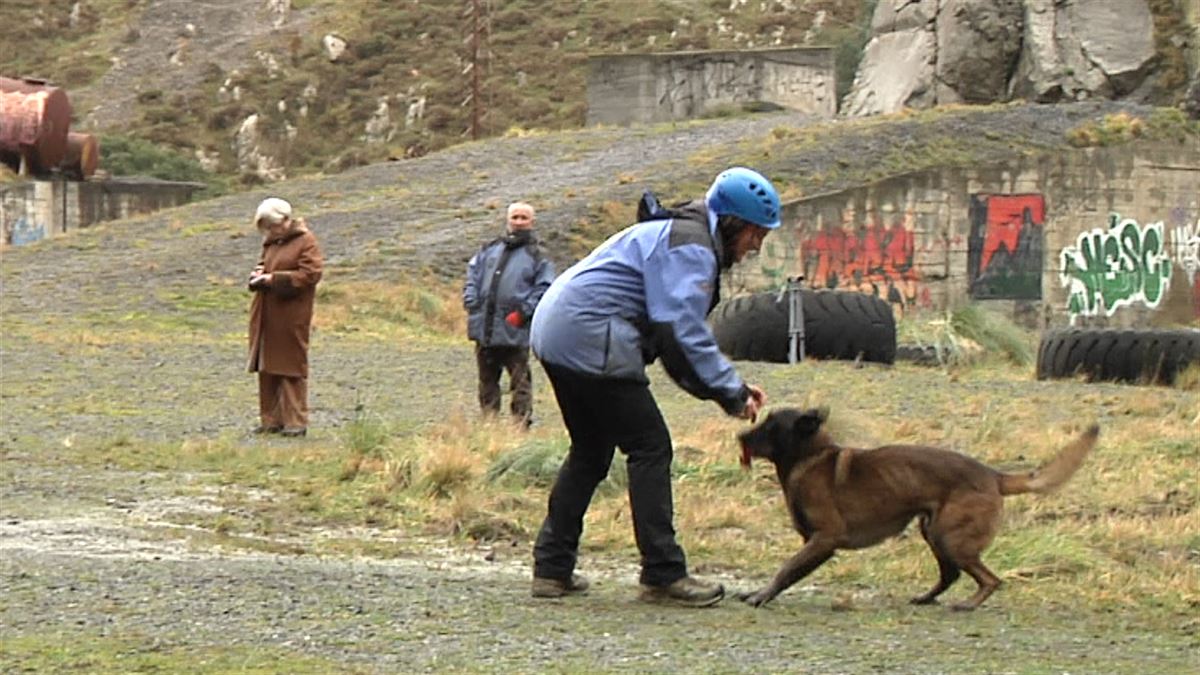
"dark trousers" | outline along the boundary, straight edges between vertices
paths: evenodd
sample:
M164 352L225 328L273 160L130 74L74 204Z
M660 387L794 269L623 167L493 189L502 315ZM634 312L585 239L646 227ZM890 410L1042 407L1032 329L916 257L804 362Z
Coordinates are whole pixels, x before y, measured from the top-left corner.
M584 516L597 485L607 477L616 446L627 456L629 496L636 540L641 556L641 584L665 586L687 575L685 556L675 537L670 469L672 460L672 445L668 429L648 385L631 381L594 378L544 363L572 443L550 494L547 515L534 545L534 576L567 580L574 571Z
M478 391L481 410L485 413L499 413L501 402L500 379L502 369L508 371L511 397L510 410L513 417L528 423L532 416L532 387L528 347L512 347L502 346L484 347L476 343L476 351L479 384Z

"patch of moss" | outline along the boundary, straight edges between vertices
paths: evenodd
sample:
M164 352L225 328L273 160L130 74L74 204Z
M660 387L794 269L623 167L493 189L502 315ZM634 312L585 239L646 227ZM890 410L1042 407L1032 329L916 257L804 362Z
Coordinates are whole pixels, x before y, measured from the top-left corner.
M1099 121L1089 121L1067 132L1067 142L1074 147L1101 147L1127 143L1140 138L1181 141L1190 136L1200 136L1200 124L1187 118L1180 110L1172 108L1156 108L1148 119L1122 112L1106 116Z

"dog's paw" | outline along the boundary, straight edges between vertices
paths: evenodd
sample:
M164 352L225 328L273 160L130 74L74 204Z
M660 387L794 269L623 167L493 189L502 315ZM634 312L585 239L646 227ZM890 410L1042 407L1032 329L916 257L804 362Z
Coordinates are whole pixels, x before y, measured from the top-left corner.
M736 594L737 599L753 607L762 607L770 598L763 589L757 592L751 593L744 592Z

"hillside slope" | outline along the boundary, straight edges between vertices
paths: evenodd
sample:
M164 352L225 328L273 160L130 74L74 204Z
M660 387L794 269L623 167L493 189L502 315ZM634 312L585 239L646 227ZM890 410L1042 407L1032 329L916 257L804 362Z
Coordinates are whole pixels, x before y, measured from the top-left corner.
M539 209L539 230L549 253L562 269L599 241L631 222L642 190L651 189L668 201L698 197L719 170L734 163L754 166L774 179L786 199L861 184L887 176L947 164L992 164L1031 153L1063 151L1068 130L1123 110L1154 121L1155 110L1107 101L1054 106L1027 105L953 109L863 121L822 123L791 113L770 113L733 119L630 129L601 128L472 142L412 160L374 164L334 175L305 178L98 227L32 247L12 249L5 254L3 311L102 311L116 302L153 308L162 291L196 294L206 287L238 285L258 250L248 220L256 202L268 194L286 197L311 222L326 251L332 279L389 280L420 274L457 282L477 245L501 232L503 208L510 200L528 200Z
M340 169L390 157L415 156L465 140L473 109L462 104L469 91L468 56L463 40L470 23L463 16L466 0L372 2L368 0L84 0L49 0L5 6L6 21L0 25L0 73L46 77L67 88L76 108L77 126L104 134L124 132L194 155L198 151L221 172L253 184L257 177L239 166L234 141L241 123L258 114L262 147L292 175ZM843 55L843 79L848 86L865 29L859 26L875 0L732 2L725 0L508 0L482 4L492 10L479 23L487 37L481 55L482 136L496 136L514 128L562 129L582 126L585 114L586 61L588 53L842 43L852 46ZM333 63L321 40L329 33L347 40L348 50ZM375 124L373 139L366 139L368 122Z

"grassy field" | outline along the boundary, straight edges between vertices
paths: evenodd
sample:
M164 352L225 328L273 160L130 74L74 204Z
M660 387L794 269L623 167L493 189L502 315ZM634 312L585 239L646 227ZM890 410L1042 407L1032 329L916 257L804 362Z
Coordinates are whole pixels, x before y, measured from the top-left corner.
M0 672L785 672L1193 672L1200 641L1200 485L1200 372L1190 371L1173 388L1036 380L1029 356L1037 338L971 306L951 315L907 319L898 327L902 343L938 344L946 365L739 364L747 379L765 386L772 406L829 405L833 432L848 446L922 442L949 447L1008 470L1030 470L1093 421L1102 425L1101 445L1059 494L1010 498L1005 526L984 560L1006 583L970 617L905 603L933 583L937 567L917 535L839 556L759 612L729 600L714 612L664 612L634 602L637 561L620 458L589 511L580 570L599 582L582 603L537 603L528 598L529 549L567 439L545 379L535 366L536 424L530 433L477 416L474 367L456 281L476 231L464 225L438 234L446 213L406 213L421 200L484 210L491 195L539 193L605 210L605 185L635 183L601 166L589 184L541 139L534 145L499 142L415 160L403 174L384 164L334 178L281 185L281 194L309 206L331 259L319 296L313 347L312 434L302 441L254 438L255 384L243 367L247 295L241 281L256 251L244 221L257 196L235 196L83 230L0 254ZM768 466L741 471L733 436L745 426L679 391L655 365L652 384L674 433L676 522L693 572L753 591L799 546ZM471 154L546 163L522 184L488 177L515 174L474 162ZM604 226L551 229L573 256L607 235ZM606 144L607 130L567 137L580 164L593 164L585 143ZM1095 126L1096 139L1121 136L1131 124ZM957 126L987 124L996 109L979 116L963 111ZM974 589L965 579L944 598L959 601ZM701 180L696 172L672 174L668 186ZM433 260L443 273L406 277ZM734 152L709 142L712 162ZM604 225L623 220L615 206ZM904 133L880 129L879 141Z
M401 286L350 284L322 293L315 345L317 419L328 420L302 442L260 441L245 434L253 408L253 381L188 366L186 354L240 352L243 304L218 292L188 298L187 322L141 316L60 316L51 325L3 316L6 355L4 468L9 480L37 471L84 477L115 472L159 484L190 477L165 488L181 497L209 494L217 508L177 512L156 524L155 536L236 551L337 560L421 559L426 541L464 550L491 547L523 561L542 516L547 490L568 443L547 385L539 371L535 380L537 425L527 433L501 421L479 420L473 401L473 365L453 287L427 281ZM1102 426L1101 444L1074 479L1056 495L1011 497L1004 528L984 559L1005 584L974 617L962 620L939 608L909 609L905 600L932 585L937 567L919 537L903 536L873 549L840 555L762 611L741 608L688 615L679 622L700 634L727 634L733 621L748 641L819 622L821 635L875 634L849 656L836 644L804 648L811 669L1048 672L1103 656L1108 672L1184 672L1198 642L1200 595L1200 488L1196 480L1200 373L1190 371L1175 388L1035 380L1029 364L1017 364L1034 337L1008 328L1007 351L957 350L953 364L936 369L901 363L891 368L816 361L793 365L739 364L747 379L765 386L772 406L830 405L833 432L846 444L861 447L897 442L944 445L1009 470L1032 469L1093 420ZM802 542L790 528L772 470L760 463L743 472L733 436L745 423L725 418L713 404L689 399L655 367L653 386L674 433L677 527L695 573L725 579L747 591L764 582ZM22 629L0 649L0 661L25 672L170 672L186 664L196 672L358 672L351 661L176 637L151 650L129 636L61 626L53 631ZM620 458L588 514L580 571L611 580L594 594L588 613L554 608L563 635L661 621L630 601L636 561ZM88 489L84 478L25 504L6 500L6 518L50 517L77 512L90 489L107 496L111 484ZM523 582L486 597L498 615L458 617L536 632L541 609L522 597ZM739 670L738 661L707 660L672 629L662 648L673 658L633 664L639 670ZM900 334L965 345L972 309L957 320L903 324ZM233 425L222 416L206 431L173 431L167 418L183 409L203 419L218 382L221 408L243 413ZM156 388L134 387L114 356L162 355L173 365L155 370ZM58 353L56 376L37 382L12 372L13 356ZM484 670L479 652L461 646L423 663L433 670ZM70 400L52 434L24 430L17 416ZM553 661L557 672L584 672L596 665L586 650ZM330 375L370 353L375 373L345 380ZM959 648L974 635L986 645L1017 644L1010 655ZM933 656L916 644L897 651L889 640L915 638L944 646ZM974 587L966 578L945 599L963 599ZM626 670L621 663L601 661L603 670Z
M831 427L844 443L862 448L892 442L943 445L1012 471L1034 468L1092 420L1102 424L1102 442L1078 476L1058 495L1010 498L1005 528L986 558L1007 583L994 602L1034 608L1045 603L1138 615L1187 627L1186 617L1200 606L1200 526L1197 521L1200 492L1195 476L1200 403L1193 375L1177 388L1136 387L1068 381L1040 382L1008 359L984 356L952 368L932 369L902 364L890 369L841 362L809 362L793 366L743 364L748 379L763 384L775 406L832 405ZM539 426L527 434L501 421L482 421L472 410L469 391L452 394L457 404L440 419L415 423L393 419L389 411L364 404L344 427L300 447L248 444L232 438L196 439L151 449L119 438L103 444L93 456L126 469L212 472L221 482L247 484L249 476L274 476L252 484L288 497L262 509L230 509L246 516L221 515L203 524L223 533L263 533L266 522L277 528L350 524L399 528L472 540L515 540L528 545L544 512L544 498L568 443L547 387L538 382ZM675 433L678 525L691 557L704 568L767 577L801 541L790 529L772 469L757 464L747 473L738 466L734 435L745 423L723 417L714 405L686 398L658 371L654 387ZM840 604L862 589L902 597L931 583L936 569L924 543L906 536L873 550L843 555L814 576ZM623 467L619 459L589 514L586 548L592 553L628 556L632 551ZM333 550L378 553L351 539L327 542ZM955 591L965 595L972 582L964 581Z

